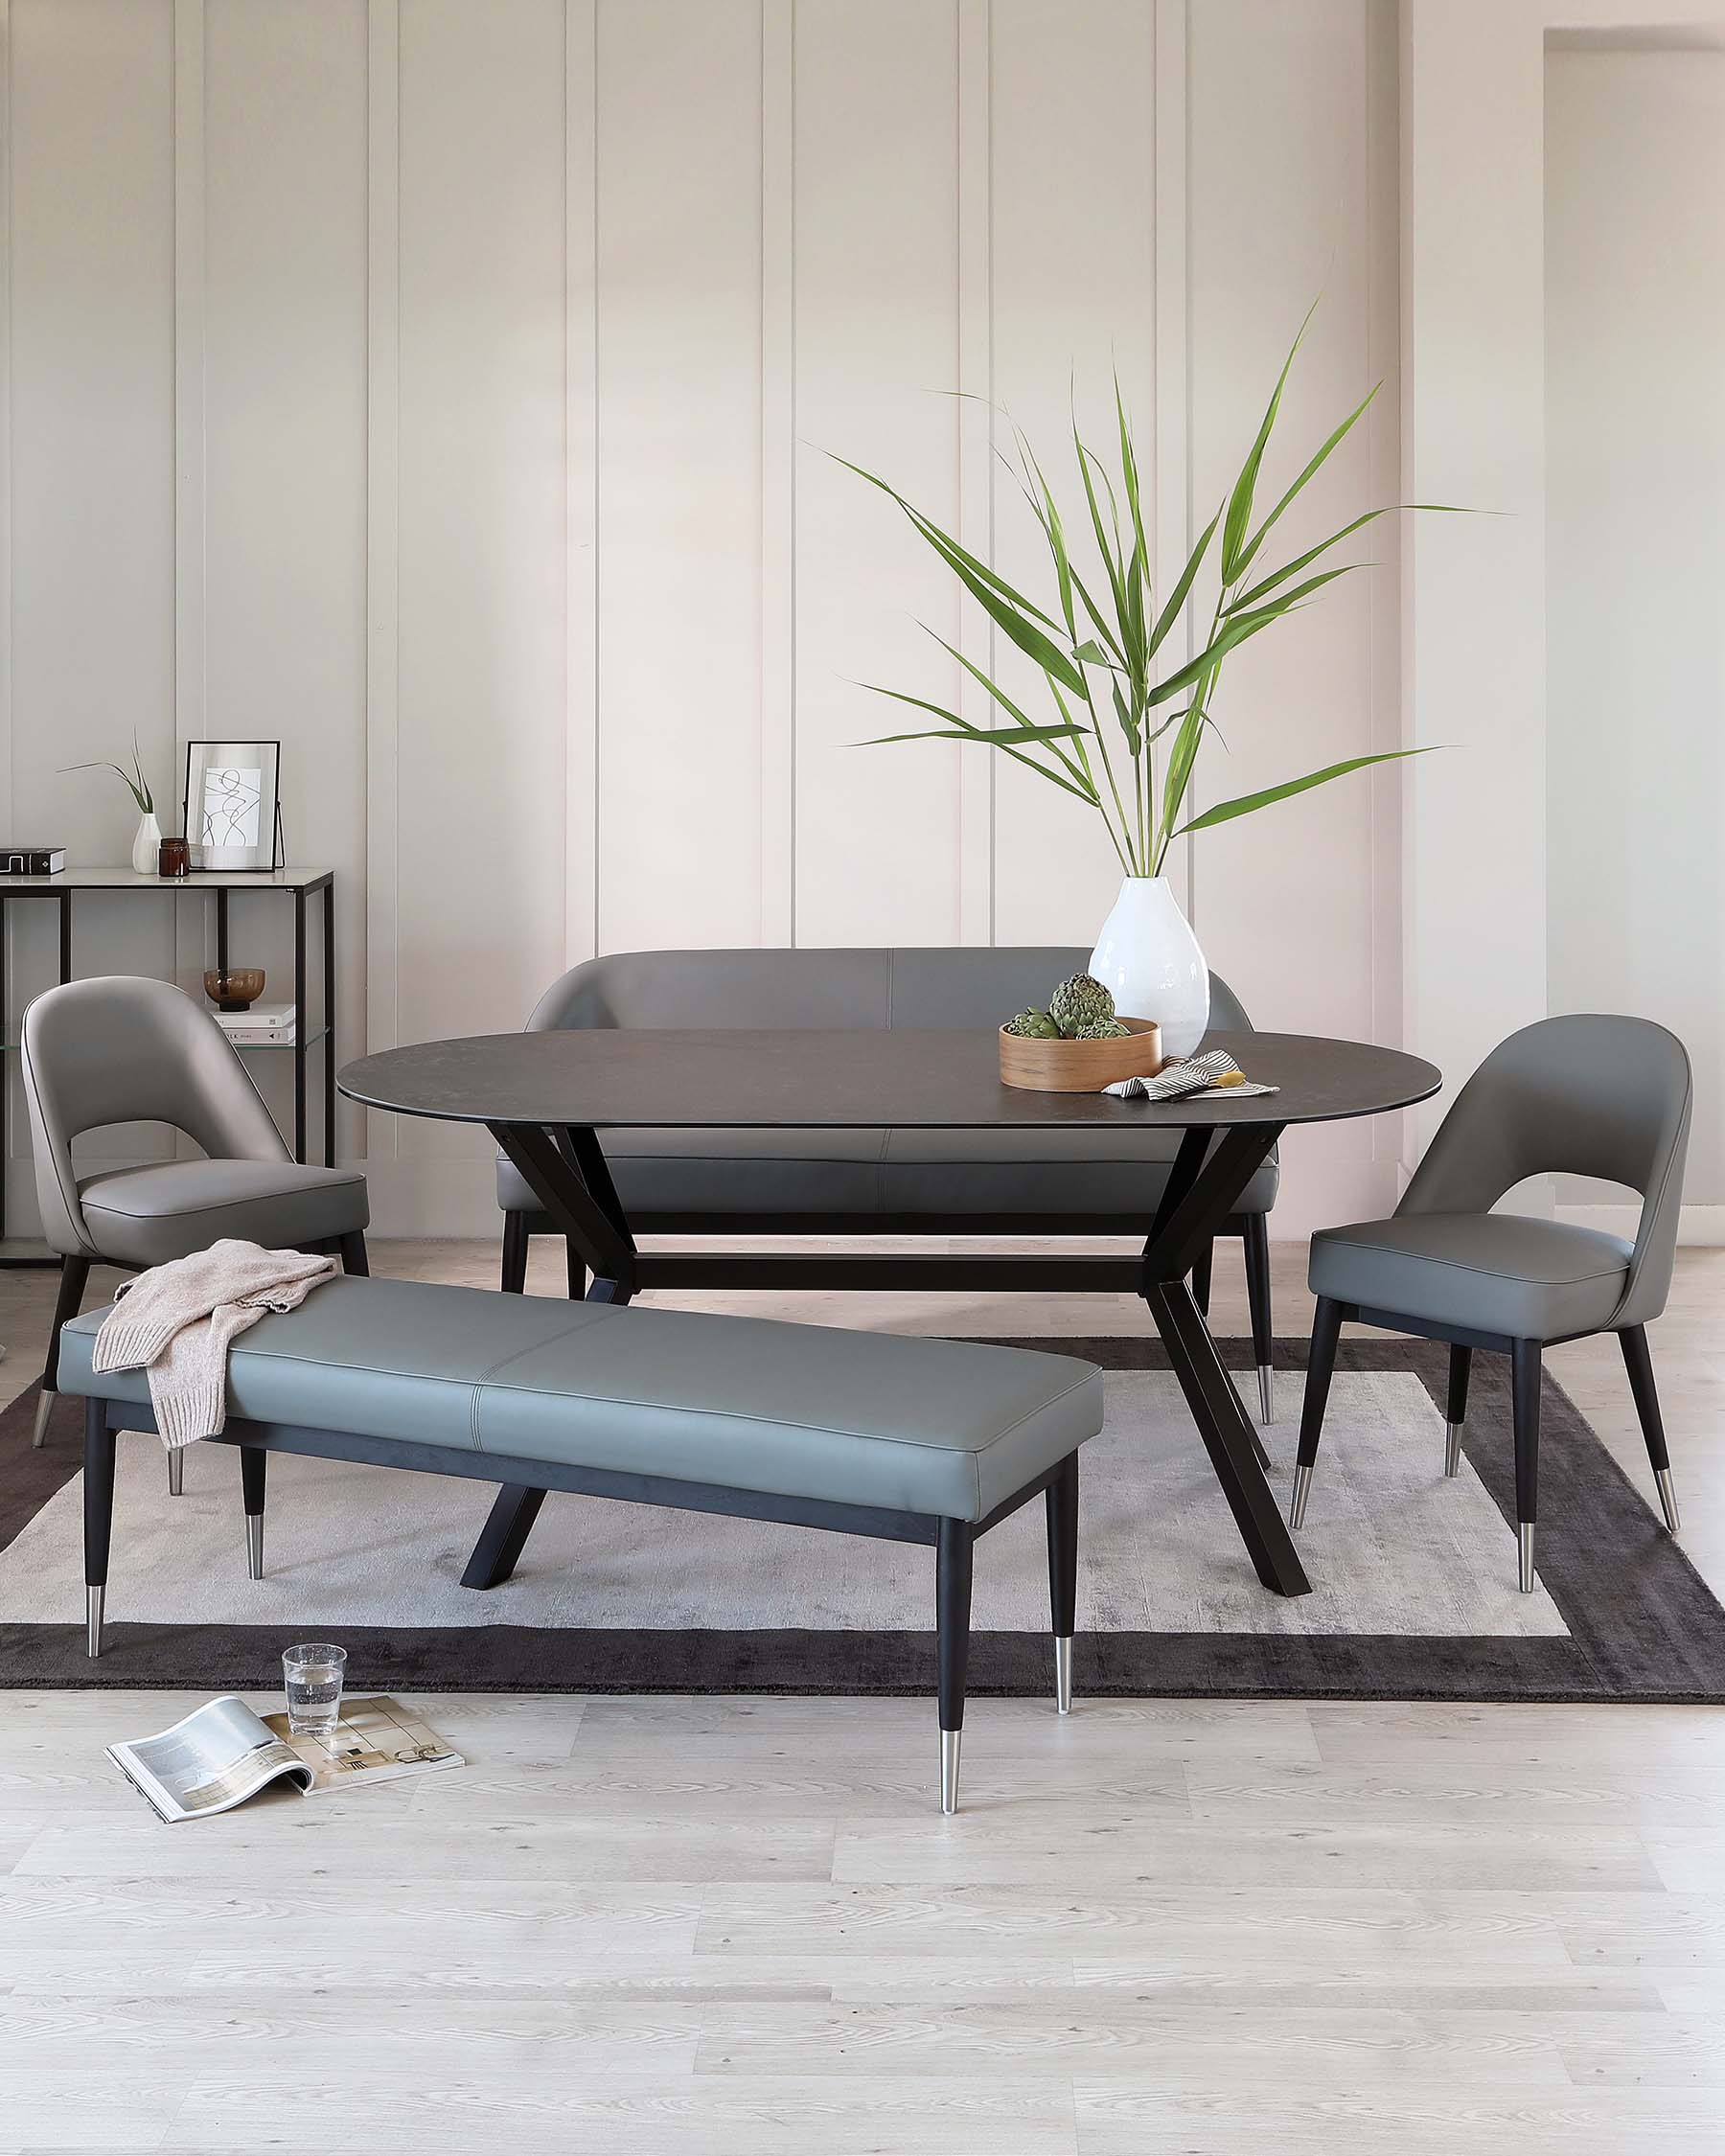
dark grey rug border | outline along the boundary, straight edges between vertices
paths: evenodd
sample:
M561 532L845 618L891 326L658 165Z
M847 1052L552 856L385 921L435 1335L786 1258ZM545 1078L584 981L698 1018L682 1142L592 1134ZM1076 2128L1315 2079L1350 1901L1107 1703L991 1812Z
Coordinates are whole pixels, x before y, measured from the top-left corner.
M1725 1704L1725 1611L1554 1379L1547 1376L1542 1424L1540 1572L1571 1631L1568 1640L1133 1633L1079 1636L1074 1683L1087 1697L1407 1700L1464 1704L1574 1702ZM343 1630L356 1685L415 1691L784 1694L794 1696L920 1695L935 1686L932 1633L577 1631L505 1626ZM100 1663L87 1661L80 1624L0 1624L0 1688L277 1689L284 1635L275 1627L129 1625L118 1620ZM0 1415L0 1549L81 1465L76 1417L68 1402L42 1452L28 1446L34 1389ZM1514 1518L1506 1363L1477 1355L1465 1444L1470 1460L1507 1521ZM973 1640L970 1684L976 1696L1035 1696L1052 1688L1046 1636L978 1632ZM1441 1408L1447 1351L1432 1343L1386 1338L1344 1343L1338 1361L1345 1370L1414 1370ZM1005 1343L1080 1354L1111 1369L1166 1369L1161 1342L1146 1339L1020 1339ZM1276 1434L1276 1483L1285 1491L1298 1414L1288 1396ZM1305 1342L1277 1342L1277 1370L1303 1371ZM1248 1342L1222 1342L1230 1366L1252 1368ZM1321 1511L1324 1470L1321 1457L1311 1504Z

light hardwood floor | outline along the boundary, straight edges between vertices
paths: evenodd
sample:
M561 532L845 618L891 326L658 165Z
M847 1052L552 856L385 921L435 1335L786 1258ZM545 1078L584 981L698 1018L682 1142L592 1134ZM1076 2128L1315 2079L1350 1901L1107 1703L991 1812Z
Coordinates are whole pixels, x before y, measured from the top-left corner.
M967 1715L966 1810L948 1822L930 1807L933 1743L930 1702L430 1697L424 1704L473 1761L465 1774L310 1803L289 1796L194 1828L157 1827L101 1756L112 1735L162 1726L189 1696L0 1693L0 2151L508 2151L644 2156L1222 2156L1717 2155L1725 2133L1725 1710L1084 1703L1066 1725L1044 1703L978 1701ZM1689 1251L1654 1342L1691 1555L1725 1586L1725 1252ZM771 1296L746 1307L843 1322L1000 1334L1116 1332L1144 1323L1126 1298ZM1648 1479L1614 1345L1556 1353L1555 1371L1644 1489ZM44 1275L0 1274L1 1390L15 1391L37 1367L51 1296ZM491 1281L495 1253L472 1245L378 1245L376 1271ZM1279 1331L1307 1322L1300 1251L1276 1249ZM1218 1256L1218 1328L1245 1329L1235 1251ZM1299 1384L1283 1379L1276 1452L1291 1454ZM560 1289L549 1246L536 1258L535 1288Z

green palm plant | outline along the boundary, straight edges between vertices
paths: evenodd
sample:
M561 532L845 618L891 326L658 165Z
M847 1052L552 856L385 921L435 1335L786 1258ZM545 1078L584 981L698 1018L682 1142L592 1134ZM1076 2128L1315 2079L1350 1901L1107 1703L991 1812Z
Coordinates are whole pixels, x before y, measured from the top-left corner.
M1104 581L1094 592L1075 565L1055 496L1028 442L1016 426L1017 476L1050 551L1055 591L1052 613L1024 596L879 476L843 459L837 460L889 496L1000 631L1041 670L1053 716L1033 719L999 683L944 638L934 637L1005 717L1000 724L978 725L950 709L901 690L860 684L940 720L939 726L882 737L867 745L931 738L986 746L1009 756L1098 812L1127 876L1158 877L1174 840L1274 804L1372 765L1424 752L1406 748L1353 757L1187 815L1187 799L1227 656L1366 562L1314 567L1336 547L1398 505L1366 511L1316 544L1266 571L1264 546L1288 510L1369 407L1376 386L1331 433L1272 509L1254 523L1257 484L1290 373L1311 316L1309 311L1282 366L1257 433L1227 496L1204 530L1171 587L1156 605L1137 455L1117 376L1114 381L1119 464L1113 475L1072 424L1072 446ZM1171 664L1169 639L1208 561L1216 587L1209 628L1198 655Z

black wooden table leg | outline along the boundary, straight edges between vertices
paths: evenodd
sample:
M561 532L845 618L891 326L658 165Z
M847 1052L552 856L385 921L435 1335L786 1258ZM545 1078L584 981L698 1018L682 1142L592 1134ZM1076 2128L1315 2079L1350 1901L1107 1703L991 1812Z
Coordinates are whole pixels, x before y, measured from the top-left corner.
M461 1577L462 1586L484 1591L501 1584L510 1578L547 1493L542 1489L505 1484L499 1491Z
M632 1299L636 1284L636 1249L594 1133L577 1128L551 1130L494 1123L491 1134L522 1176L568 1248L571 1285L579 1263L594 1274L586 1299L622 1304ZM462 1585L485 1590L509 1578L544 1501L544 1489L509 1485L501 1489L462 1575Z
M1261 1442L1195 1300L1185 1278L1231 1211L1239 1196L1281 1134L1275 1126L1254 1125L1210 1130L1188 1128L1170 1174L1144 1251L1142 1291L1258 1577L1265 1586L1287 1596L1309 1593L1311 1586L1266 1479Z

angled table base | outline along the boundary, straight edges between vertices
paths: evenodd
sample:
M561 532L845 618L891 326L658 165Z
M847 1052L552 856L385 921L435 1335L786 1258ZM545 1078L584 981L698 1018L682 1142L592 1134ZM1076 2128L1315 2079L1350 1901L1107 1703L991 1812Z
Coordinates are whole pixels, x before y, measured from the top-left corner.
M1311 1588L1264 1472L1267 1456L1187 1284L1190 1272L1281 1135L1279 1125L1254 1124L1222 1131L1186 1131L1142 1254L1140 1287L1258 1578L1269 1590L1292 1597ZM586 1299L627 1304L639 1283L638 1255L595 1131L565 1126L550 1130L498 1123L490 1128L560 1232L567 1236L592 1274ZM462 1576L462 1585L484 1590L508 1579L542 1505L544 1490L512 1485L501 1488Z

